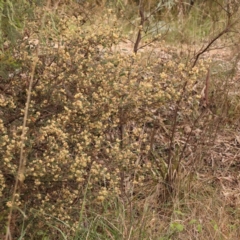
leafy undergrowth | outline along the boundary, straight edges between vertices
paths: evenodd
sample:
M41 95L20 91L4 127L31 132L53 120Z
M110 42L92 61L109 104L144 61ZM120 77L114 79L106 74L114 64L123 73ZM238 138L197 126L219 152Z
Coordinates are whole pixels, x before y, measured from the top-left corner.
M88 20L89 11L76 4L73 14L71 7L66 6L46 12L42 19L42 8L36 8L35 16L39 21L29 22L27 35L22 38L14 49L10 59L6 53L4 61L10 73L1 75L0 94L0 156L3 162L0 173L1 204L0 231L5 235L7 217L11 216L10 227L12 239L174 239L239 239L240 200L239 183L239 97L232 90L238 87L234 80L238 74L213 58L211 64L207 57L199 60L193 68L190 53L183 50L178 54L178 48L170 47L160 37L155 45L149 46L135 54L122 44L127 41L119 22L110 9L94 19ZM28 94L31 94L27 120L27 128L22 129ZM18 183L16 192L13 187L17 178ZM32 79L32 90L28 88ZM232 60L232 70L236 66Z

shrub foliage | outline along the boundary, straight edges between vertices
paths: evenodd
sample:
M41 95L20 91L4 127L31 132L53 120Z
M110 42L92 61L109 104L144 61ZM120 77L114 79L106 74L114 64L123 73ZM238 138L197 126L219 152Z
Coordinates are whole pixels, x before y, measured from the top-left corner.
M5 197L0 206L4 218L8 213L6 206L22 210L15 212L15 225L11 227L18 233L23 214L27 216L26 229L33 225L40 230L46 222L51 222L54 218L63 221L76 230L79 218L79 212L83 205L88 209L93 208L97 211L101 211L101 203L106 200L110 201L118 197L129 199L135 197L136 189L143 193L146 189L143 184L150 181L156 185L160 183L164 191L158 197L163 200L167 200L167 193L173 193L178 180L175 174L181 170L181 162L190 155L186 150L186 143L192 132L185 128L187 123L192 127L196 127L194 121L201 117L200 98L193 90L196 80L207 76L204 64L191 68L179 58L164 60L161 56L144 58L146 53L132 53L124 54L113 48L122 41L122 32L115 18L109 25L109 11L102 16L100 22L93 25L87 20L86 13L79 5L75 5L79 15L61 12L49 12L41 21L28 23L28 33L14 48L12 57L5 55L10 73L1 75L0 94L0 157L3 163L0 172L0 194ZM22 139L23 119L32 67L37 58L37 63L34 75L25 139ZM10 197L16 176L20 179L20 185L16 194L16 200L13 204ZM24 142L24 170L18 175L20 147ZM36 8L35 18L42 14L42 8ZM197 141L198 136L190 136Z

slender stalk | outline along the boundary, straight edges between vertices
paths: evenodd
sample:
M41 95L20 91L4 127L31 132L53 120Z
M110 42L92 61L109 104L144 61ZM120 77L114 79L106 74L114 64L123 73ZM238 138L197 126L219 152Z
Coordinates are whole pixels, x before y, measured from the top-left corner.
M5 240L12 240L11 232L10 227L12 219L14 206L16 199L16 194L20 183L23 183L25 177L24 176L26 162L26 158L24 156L24 149L25 143L26 129L28 114L31 97L34 75L36 67L38 61L38 57L33 58L32 70L30 75L29 88L28 86L27 97L26 106L25 106L23 123L22 127L21 142L20 154L19 165L14 187L12 196L10 209L8 217L7 228L6 237L5 235Z

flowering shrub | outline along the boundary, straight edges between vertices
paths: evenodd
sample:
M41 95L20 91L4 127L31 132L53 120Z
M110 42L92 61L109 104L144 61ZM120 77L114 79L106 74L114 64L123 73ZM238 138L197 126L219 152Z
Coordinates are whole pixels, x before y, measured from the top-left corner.
M27 209L26 214L30 219L43 215L45 220L53 216L73 226L77 223L81 206L87 189L87 208L99 204L106 199L110 200L117 196L130 196L137 187L141 187L148 178L157 182L166 181L167 171L166 165L175 164L168 162L169 141L173 124L173 115L176 110L178 127L187 119L197 113L200 99L192 90L196 80L206 73L203 65L199 68L190 69L178 59L165 62L156 58L143 62L141 53L124 55L118 51L113 51L111 47L121 41L121 32L118 26L107 25L108 15L103 16L101 23L96 25L85 23L83 16L69 17L63 15L61 19L57 19L54 23L47 18L46 24L39 37L33 29L28 38L23 39L14 51L14 61L18 66L1 83L0 114L0 157L3 161L0 177L0 195L8 196L10 190L17 172L21 141L24 140L24 150L25 168L22 185L15 204L21 209ZM38 60L35 72L25 139L21 139L22 124L32 63L37 54ZM0 207L6 214L6 205L11 207L11 202L7 200ZM174 143L174 148L180 148L181 143ZM36 224L30 220L28 224ZM38 227L42 227L43 221Z

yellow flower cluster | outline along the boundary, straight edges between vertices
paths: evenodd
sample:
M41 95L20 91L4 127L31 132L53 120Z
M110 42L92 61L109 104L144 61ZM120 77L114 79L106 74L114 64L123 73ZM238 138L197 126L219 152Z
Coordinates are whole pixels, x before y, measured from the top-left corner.
M34 54L28 48L29 42L21 43L17 55L20 60L24 62L21 70L25 75L16 74L15 78L11 79L11 93L0 99L1 112L0 129L0 153L3 160L3 169L0 173L0 196L7 187L3 172L14 175L17 168L21 143L24 140L24 156L26 160L26 167L25 178L18 204L29 206L30 212L37 208L38 213L46 217L52 215L62 220L70 221L73 215L72 224L76 221L80 207L83 202L85 189L87 189L87 204L91 205L94 201L101 202L108 198L125 194L130 194L131 190L126 187L128 180L130 186L137 185L142 186L145 180L155 176L153 169L158 169L161 164L152 157L151 151L164 148L167 144L160 132L164 129L167 136L169 125L166 119L172 116L172 110L181 96L184 100L184 106L178 110L187 109L178 114L183 118L191 114L194 109L193 104L198 105L198 100L192 94L192 88L196 79L204 72L203 65L201 69L196 68L189 70L183 63L166 62L163 68L159 67L157 58L147 62L141 60L140 55L123 55L117 52L113 52L111 46L121 40L120 30L115 26L100 24L93 26L81 25L82 17L70 17L64 16L56 22L56 32L52 31L51 21L46 21L46 26L41 33L49 39L43 43L39 41L39 61L36 69L29 112L28 125L25 139L21 139L21 129L26 98L27 81L31 64L31 59L25 57ZM28 199L29 191L31 200L25 203L22 199ZM102 22L107 22L108 14ZM11 202L7 202L7 206L11 207Z

